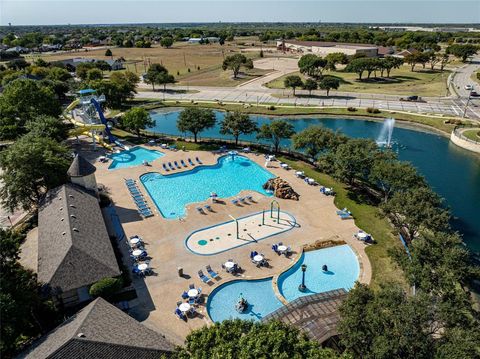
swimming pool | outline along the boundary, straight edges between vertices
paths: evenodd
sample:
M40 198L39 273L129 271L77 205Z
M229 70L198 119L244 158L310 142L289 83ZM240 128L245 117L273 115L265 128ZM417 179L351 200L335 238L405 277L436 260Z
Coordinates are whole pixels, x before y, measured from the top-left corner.
M273 290L272 283L272 278L258 280L236 280L225 284L215 289L209 296L207 304L207 308L210 318L215 322L219 322L228 319L237 318L241 319L258 321L268 314L279 308L283 305L276 296ZM248 302L248 307L245 312L240 313L235 310L235 304L237 303L240 293Z
M291 301L299 297L311 294L323 292L341 288L348 290L352 288L359 275L360 270L358 260L352 249L347 245L336 246L313 251L305 252L297 263L288 270L280 275L277 283L280 293L284 296L287 301ZM307 290L303 293L298 290L298 286L302 281L302 276L301 265L306 263L307 267L305 274L305 283ZM325 264L328 268L328 271L324 272L321 267Z
M207 200L213 191L221 198L233 197L243 190L251 190L259 192L265 195L270 195L261 187L267 180L275 176L252 161L245 157L237 155L233 157L229 156L220 157L216 165L208 166L200 166L188 171L167 175L163 175L159 173L149 173L142 175L140 179L155 204L162 215L167 218L177 218L185 215L185 206L190 203L201 202Z
M151 162L165 155L162 152L151 150L138 146L130 149L109 155L112 160L112 162L108 168L111 169L115 169L136 166L143 164L143 161Z

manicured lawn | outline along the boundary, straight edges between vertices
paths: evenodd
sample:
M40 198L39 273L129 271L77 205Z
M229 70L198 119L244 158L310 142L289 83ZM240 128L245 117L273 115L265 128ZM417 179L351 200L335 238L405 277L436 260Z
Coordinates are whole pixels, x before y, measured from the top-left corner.
M390 282L396 282L408 289L408 285L406 282L402 271L392 260L387 252L391 248L403 246L397 236L393 234L393 230L389 223L382 215L380 211L377 207L364 203L360 200L356 200L352 194L346 187L329 176L316 170L311 166L305 163L297 161L292 161L282 157L281 160L287 163L296 170L304 171L307 176L313 178L322 185L329 187L333 187L336 193L335 200L335 205L339 208L348 208L354 216L356 225L368 233L372 234L377 243L366 248L366 252L372 265L372 287L377 288L381 283Z
M189 74L183 75L178 77L177 85L187 86L209 86L232 87L236 86L244 82L252 80L269 72L268 70L256 69L242 70L243 73L239 75L239 78L235 79L232 78L232 71L228 70L224 71L221 67L221 65L217 65Z
M445 96L446 84L449 72L445 71L443 73L426 70L421 69L421 66L417 66L414 72L410 72L410 67L405 65L398 69L392 70L390 79L386 79L381 81L372 79L365 81L358 81L356 73L347 73L342 71L326 72L323 74L338 77L341 83L339 91L346 92L379 93L394 95ZM298 72L292 74L286 75L269 82L266 87L284 89L284 80L286 76L293 75L298 75L305 79L303 75ZM324 93L323 90L318 93ZM363 76L366 77L366 72Z
M475 141L480 142L480 129L476 128L478 129L474 129L463 131L462 134L469 139Z

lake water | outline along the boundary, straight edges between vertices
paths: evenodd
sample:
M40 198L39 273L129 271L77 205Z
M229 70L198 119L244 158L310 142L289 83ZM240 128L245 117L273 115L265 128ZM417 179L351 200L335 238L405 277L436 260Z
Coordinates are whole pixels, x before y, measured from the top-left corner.
M393 141L402 145L399 151L399 158L410 162L418 168L421 174L425 176L429 183L436 192L446 199L447 205L451 207L454 216L453 227L461 233L467 246L475 251L480 251L480 156L457 147L446 138L437 134L396 127L393 133ZM297 132L310 126L319 124L331 129L340 131L349 136L376 139L383 124L379 122L333 118L296 118L290 120ZM155 123L151 130L156 132L174 135L184 135L176 127L179 111L167 112L169 113L152 112L151 116ZM201 133L201 137L232 138L220 134L218 125L213 128ZM252 115L259 125L270 121L272 117ZM241 140L256 141L255 135L241 136ZM225 112L215 111L217 120L223 119ZM289 146L290 142L286 139L281 145Z

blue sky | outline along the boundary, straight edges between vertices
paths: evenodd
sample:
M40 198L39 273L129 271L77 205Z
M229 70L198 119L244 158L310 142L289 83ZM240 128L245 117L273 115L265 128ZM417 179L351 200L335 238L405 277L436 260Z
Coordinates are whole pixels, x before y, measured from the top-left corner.
M0 0L0 25L44 24L85 24L108 23L151 23L174 22L316 22L374 22L451 23L480 23L480 1L446 0L423 0L419 1L391 0L364 1L360 0L335 0L295 1L289 0L237 1L225 0L208 1L194 0L185 1L157 0L99 0L95 1L63 0L52 1L36 0Z

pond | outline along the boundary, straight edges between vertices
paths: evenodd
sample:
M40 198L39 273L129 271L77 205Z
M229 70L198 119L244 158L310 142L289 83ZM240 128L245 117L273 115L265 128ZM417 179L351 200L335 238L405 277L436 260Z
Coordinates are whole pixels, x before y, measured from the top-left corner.
M453 227L461 233L467 246L475 251L480 251L480 217L479 213L480 195L480 156L459 148L450 142L448 138L429 132L397 127L393 130L393 141L401 145L399 151L399 158L410 162L419 169L420 173L425 176L432 188L440 195L446 199L446 204L451 207L454 216ZM300 131L312 125L322 125L333 130L338 130L349 136L376 139L382 128L382 122L367 121L338 118L290 118L284 117L294 125L296 131ZM155 123L151 130L156 132L174 135L185 135L176 129L176 121L179 114L179 110L171 112L152 112L151 116ZM220 135L218 124L213 128L201 133L201 137L224 138L232 139L230 136ZM256 115L252 115L259 125L270 121L272 117ZM256 141L254 134L247 136L241 136L241 140ZM217 120L223 119L225 112L215 111ZM290 146L289 140L282 142L282 146Z

